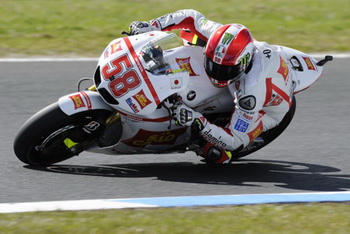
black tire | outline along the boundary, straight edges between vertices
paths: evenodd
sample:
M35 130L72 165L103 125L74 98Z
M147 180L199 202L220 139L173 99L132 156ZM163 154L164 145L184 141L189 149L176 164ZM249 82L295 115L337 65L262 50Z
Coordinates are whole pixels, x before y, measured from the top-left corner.
M32 165L48 166L54 163L60 162L70 158L78 154L89 147L98 140L99 136L105 127L105 120L111 113L105 110L94 110L82 112L71 116L66 115L59 107L57 103L55 103L38 112L23 124L16 136L14 142L14 151L19 160L27 164ZM83 128L93 121L97 122L96 126L99 126L88 134ZM74 146L67 145L67 141L64 143L68 138L68 141L74 142Z
M296 100L294 95L292 102L292 105L290 109L284 117L280 124L277 126L265 132L260 136L263 140L263 142L258 142L252 143L245 148L241 150L237 150L238 152L234 151L233 155L234 155L233 161L234 160L241 158L250 154L264 147L270 143L274 140L286 129L293 119L296 108Z

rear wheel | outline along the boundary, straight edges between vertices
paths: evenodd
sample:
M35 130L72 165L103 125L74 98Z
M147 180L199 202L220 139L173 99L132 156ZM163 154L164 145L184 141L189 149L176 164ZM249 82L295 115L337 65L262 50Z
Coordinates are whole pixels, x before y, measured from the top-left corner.
M295 112L296 104L296 100L294 96L293 99L292 106L278 126L275 127L263 133L254 141L248 145L248 146L241 150L239 150L232 155L234 155L234 159L233 160L246 156L262 148L270 143L278 137L288 126L292 120Z
M30 165L41 165L46 166L55 163L63 161L76 155L98 143L99 139L105 128L105 120L112 114L106 110L94 110L78 113L71 116L66 115L59 107L56 102L38 112L27 121L20 129L14 140L14 150L17 157L23 162Z
M295 112L296 104L296 100L293 96L292 104L291 108L286 114L283 119L279 124L279 125L269 130L264 132L250 144L244 148L239 148L232 152L232 159L233 161L248 155L264 147L270 143L278 137L288 126L292 120ZM217 125L223 127L227 125L230 120L232 113L225 113L220 116L216 114L207 115L205 116L208 120L208 121L212 122ZM193 138L197 140L194 144L196 148L194 149L198 155L203 155L202 149L206 143L206 142L197 132L197 136L193 134ZM200 151L196 151L197 147L200 147Z

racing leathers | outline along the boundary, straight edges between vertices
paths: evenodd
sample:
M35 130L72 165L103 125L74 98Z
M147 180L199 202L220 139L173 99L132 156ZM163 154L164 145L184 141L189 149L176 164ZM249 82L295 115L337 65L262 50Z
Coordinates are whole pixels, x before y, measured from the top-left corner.
M248 70L236 81L228 86L235 105L231 119L228 125L224 128L215 125L206 120L200 113L194 111L187 107L184 107L185 111L177 110L176 116L180 120L184 112L192 112L193 118L188 119L190 124L193 122L199 126L200 134L211 144L223 151L233 151L239 148L245 147L263 132L278 125L282 120L291 107L293 94L293 86L291 74L288 67L286 58L278 46L272 46L264 42L253 41L255 48L252 62ZM204 15L194 10L180 10L163 16L146 23L143 30L157 30L168 31L176 29L182 30L181 37L191 44L200 44L207 41L210 36L221 24L212 21L205 18ZM186 119L183 119L181 123L186 125ZM224 162L226 160L221 160L220 163ZM226 157L228 162L230 157ZM139 33L143 33L142 29Z

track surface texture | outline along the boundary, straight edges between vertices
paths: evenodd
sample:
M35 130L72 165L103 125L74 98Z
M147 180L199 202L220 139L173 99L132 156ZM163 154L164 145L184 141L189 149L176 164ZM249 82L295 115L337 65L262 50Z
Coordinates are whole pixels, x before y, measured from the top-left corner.
M19 128L29 117L42 108L56 101L59 97L76 91L76 84L80 77L92 76L97 61L73 62L0 62L1 77L0 96L0 150L0 199L0 203L94 199L150 197L206 195L287 193L345 191L350 190L350 146L349 142L350 136L349 120L350 112L350 96L349 92L350 82L350 59L334 59L334 61L326 65L323 77L309 89L297 95L297 109L294 119L286 131L275 141L265 148L231 165L217 168L209 168L193 153L166 155L111 156L88 153L83 153L79 156L47 168L36 168L25 165L16 158L13 151L13 140Z

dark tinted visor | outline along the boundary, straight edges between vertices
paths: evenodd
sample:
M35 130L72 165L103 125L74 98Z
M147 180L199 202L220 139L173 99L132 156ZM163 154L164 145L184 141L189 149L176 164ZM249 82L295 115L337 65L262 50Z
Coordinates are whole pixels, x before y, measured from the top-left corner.
M220 64L215 63L212 61L206 56L205 57L205 69L208 76L217 80L222 81L233 80L237 78L242 74L241 65L239 64L232 66L218 65Z

